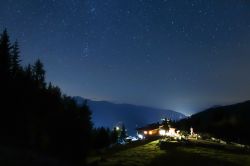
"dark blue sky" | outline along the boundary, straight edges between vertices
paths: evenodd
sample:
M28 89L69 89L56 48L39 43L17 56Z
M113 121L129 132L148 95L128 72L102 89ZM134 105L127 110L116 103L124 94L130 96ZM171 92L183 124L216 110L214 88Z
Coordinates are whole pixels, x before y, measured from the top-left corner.
M227 104L250 99L250 1L245 0L125 0L0 0L0 29L7 27L13 41L17 38L21 46L23 64L32 63L39 57L44 63L47 73L47 80L61 87L63 91L69 95L77 95L97 100L107 100L122 103L130 103L172 109L186 114L190 114L199 111L207 107L220 104Z

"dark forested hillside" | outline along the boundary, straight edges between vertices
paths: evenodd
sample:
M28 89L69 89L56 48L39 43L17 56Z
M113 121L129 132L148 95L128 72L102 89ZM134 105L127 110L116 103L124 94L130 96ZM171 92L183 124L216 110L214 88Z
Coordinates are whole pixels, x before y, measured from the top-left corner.
M249 119L250 115L250 101L245 102L226 106L222 106L208 109L202 112L195 114L189 118L183 120L176 124L180 127L185 128L187 131L190 126L194 127L195 130L201 132L209 133L213 135L224 139L230 141L235 141L241 143L245 143L250 144L250 127L249 129L250 123Z
M0 146L9 147L9 149L22 149L24 152L28 150L37 153L70 162L76 163L80 163L84 162L84 157L89 149L90 135L92 126L91 119L91 114L87 105L77 106L75 102L72 98L62 94L59 88L45 82L45 70L42 63L39 59L33 64L23 67L20 63L18 42L11 44L8 34L5 29L0 38L0 113L0 129L1 133L0 140ZM23 163L19 163L19 165L26 164L25 158L21 158ZM30 161L26 155L27 162Z

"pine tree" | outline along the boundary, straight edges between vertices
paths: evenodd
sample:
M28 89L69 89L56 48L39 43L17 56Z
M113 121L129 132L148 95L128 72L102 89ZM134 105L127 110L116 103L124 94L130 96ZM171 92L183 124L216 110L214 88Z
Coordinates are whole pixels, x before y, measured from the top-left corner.
M124 124L123 124L121 129L120 138L119 137L120 141L125 141L125 139L127 136L127 134L126 129Z
M10 49L10 43L9 36L6 29L5 29L2 34L1 36L0 43L0 73L4 75L5 77L9 75L10 71L11 62Z
M114 128L111 132L111 137L110 135L111 139L111 143L116 144L118 140L118 133L116 129L116 127L114 127Z
M32 69L31 65L29 63L27 67L26 66L24 72L27 79L30 80L33 78Z
M13 44L11 52L11 71L14 77L16 76L18 72L20 72L21 67L20 66L20 62L21 62L19 58L20 57L19 54L20 54L18 42L17 41Z
M38 59L35 63L32 70L33 72L33 74L34 80L39 88L44 88L45 86L45 71L43 65L43 63Z

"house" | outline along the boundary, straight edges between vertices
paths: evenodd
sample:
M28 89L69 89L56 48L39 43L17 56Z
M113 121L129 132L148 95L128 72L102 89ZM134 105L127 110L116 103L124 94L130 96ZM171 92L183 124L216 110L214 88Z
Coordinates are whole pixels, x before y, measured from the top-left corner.
M140 137L146 137L159 136L160 130L162 126L161 124L157 123L152 123L154 124L150 124L144 127L139 128L135 129L137 130L137 135Z
M137 130L137 136L142 139L143 138L151 137L156 136L161 136L176 137L180 137L179 130L177 131L175 130L177 129L172 127L167 123L168 126L166 130L166 128L164 128L163 122L162 124L158 123L152 123L154 124L150 124L144 127L139 128L135 129Z

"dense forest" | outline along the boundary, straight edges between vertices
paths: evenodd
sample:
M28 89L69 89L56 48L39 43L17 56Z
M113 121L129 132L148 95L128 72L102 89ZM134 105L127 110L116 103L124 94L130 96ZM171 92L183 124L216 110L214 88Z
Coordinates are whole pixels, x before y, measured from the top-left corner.
M227 141L232 141L245 144L250 144L250 128L249 130L250 123L249 119L250 115L250 101L244 102L226 106L220 106L208 109L199 113L192 115L190 118L184 119L176 123L177 127L188 131L191 125L194 128L195 132L207 133L219 138L221 138Z
M84 163L85 157L91 149L95 149L107 147L112 143L117 143L118 135L117 131L103 128L93 129L91 119L91 112L86 103L80 106L75 103L74 99L62 93L59 87L55 86L50 83L46 83L45 78L45 71L43 63L38 59L34 64L30 64L24 67L21 64L20 54L18 42L11 43L6 29L1 35L0 44L0 93L1 97L0 104L0 127L1 133L0 142L0 146L12 148L17 148L27 152L27 150L75 164L80 164Z

